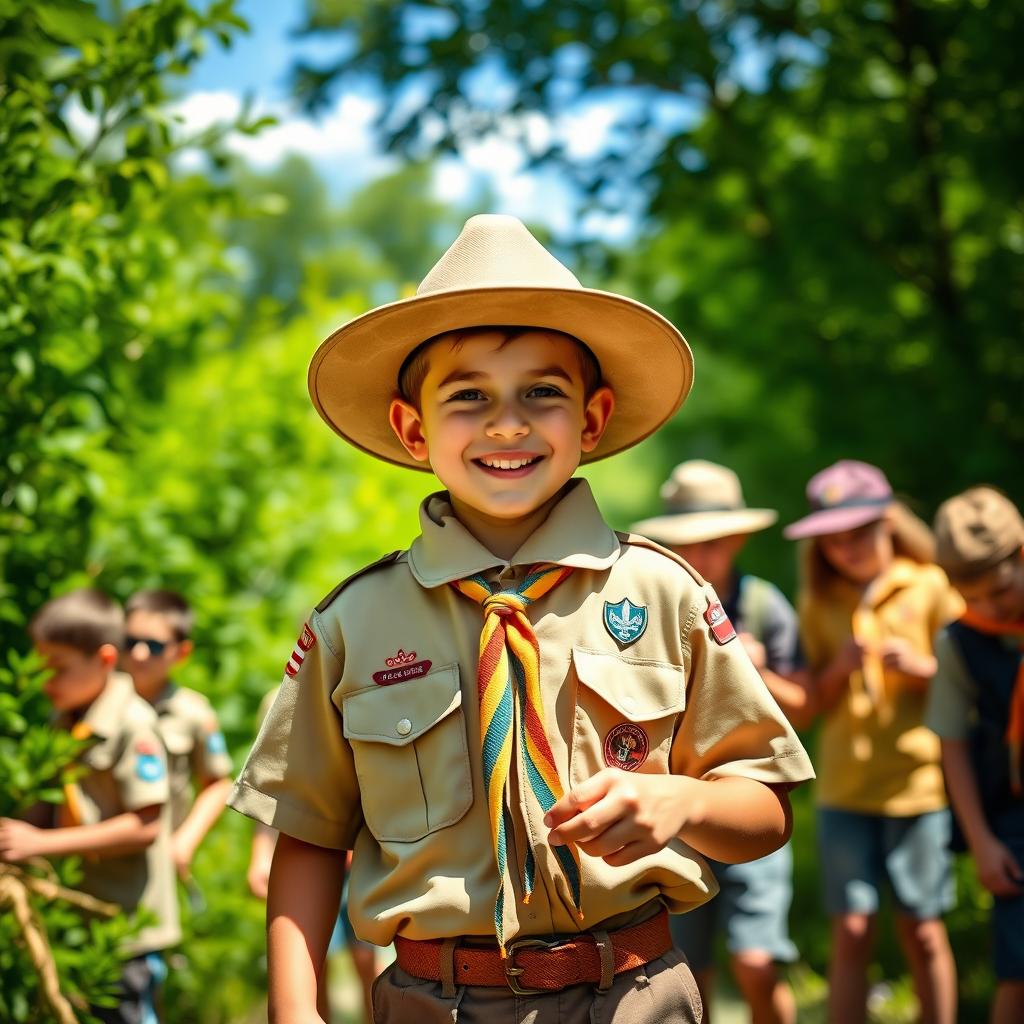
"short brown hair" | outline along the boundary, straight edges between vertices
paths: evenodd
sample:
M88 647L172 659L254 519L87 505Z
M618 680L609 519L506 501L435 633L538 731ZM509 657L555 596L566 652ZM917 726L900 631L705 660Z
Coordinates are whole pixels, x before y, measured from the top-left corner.
M176 641L181 641L189 638L194 624L194 614L191 606L185 598L177 592L166 589L151 589L140 591L132 595L126 603L125 610L127 616L136 611L143 611L155 613L164 617L174 634Z
M55 643L70 647L86 655L94 655L104 644L111 644L121 650L124 640L124 614L119 604L107 595L98 590L85 588L75 590L46 602L35 614L29 624L28 631L34 643Z
M523 335L534 331L543 330L573 343L577 348L584 387L585 397L589 398L602 384L600 364L591 350L578 338L565 332L544 328L515 325L482 325L474 327L445 332L433 336L416 347L404 361L399 371L398 380L399 394L405 401L418 406L423 383L429 368L429 349L439 341L448 340L456 351L463 345L467 334L488 331L504 335L498 348L503 348Z

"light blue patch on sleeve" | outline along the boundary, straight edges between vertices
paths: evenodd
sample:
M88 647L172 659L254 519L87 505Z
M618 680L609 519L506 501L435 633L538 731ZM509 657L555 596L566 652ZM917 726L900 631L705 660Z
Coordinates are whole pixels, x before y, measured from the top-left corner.
M137 756L136 771L137 777L146 782L156 782L164 777L165 769L162 759L152 754L141 754Z
M227 753L227 747L225 738L222 732L218 731L208 734L206 740L206 749L208 754L213 755L221 755Z

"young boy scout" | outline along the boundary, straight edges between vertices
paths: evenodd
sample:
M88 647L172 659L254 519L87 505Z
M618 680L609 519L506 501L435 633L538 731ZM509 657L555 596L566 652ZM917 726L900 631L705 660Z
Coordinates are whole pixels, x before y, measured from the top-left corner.
M133 595L126 604L126 635L122 668L131 674L137 693L153 706L158 718L158 728L167 751L169 771L173 861L180 877L190 883L190 865L196 850L223 811L230 788L232 766L218 719L207 698L195 691L175 684L170 678L171 671L192 653L193 610L182 596L170 590L144 590Z
M157 917L132 940L123 970L119 1005L114 1009L92 1008L90 1012L102 1021L129 1024L155 1019L153 1005L157 980L164 975L160 952L179 941L178 913L169 848L168 785L166 759L153 710L134 693L129 677L113 672L124 637L123 614L118 604L95 590L77 590L46 603L31 621L30 630L34 645L53 671L44 688L56 711L56 725L89 742L81 759L90 772L66 790L66 801L42 828L24 821L0 820L0 860L21 861L32 857L81 856L83 872L80 890L120 906L128 913L145 908Z
M937 560L966 601L966 613L938 636L935 647L938 669L931 684L925 723L941 738L943 767L950 798L963 835L974 858L979 879L994 896L992 912L995 971L998 981L991 1017L993 1024L1024 1021L1024 768L1021 755L1024 742L1024 521L1012 502L993 488L975 487L947 501L939 509L935 523Z
M642 538L615 534L603 521L585 481L571 478L579 464L623 450L651 433L678 408L692 384L692 357L682 336L657 313L625 297L583 288L513 217L473 217L412 298L375 309L331 334L310 367L310 391L318 412L350 444L399 465L432 470L448 489L425 500L416 541L339 585L312 613L286 666L284 683L229 801L233 807L280 830L267 898L271 1019L315 1022L316 984L337 906L345 848L354 847L349 910L358 936L378 944L396 943L397 961L375 985L376 1021L696 1021L700 1003L686 962L671 946L665 909L680 911L707 901L716 887L702 854L728 861L762 856L785 841L789 828L787 788L812 774L804 751L739 644L713 592L676 557Z
M661 489L666 513L633 525L633 532L653 538L684 558L721 596L723 607L754 665L785 714L796 724L810 717L806 689L799 681L800 654L796 611L771 582L736 570L736 560L750 534L769 528L778 519L775 510L746 507L739 478L731 469L703 460L691 460L678 465ZM766 857L740 864L710 864L721 887L718 897L690 913L671 917L672 934L677 946L684 951L695 974L708 1021L714 973L714 937L719 925L726 932L731 970L755 1021L788 1024L796 1021L796 1006L791 988L779 976L775 963L796 961L798 953L789 935L788 915L792 897L792 853L788 843Z

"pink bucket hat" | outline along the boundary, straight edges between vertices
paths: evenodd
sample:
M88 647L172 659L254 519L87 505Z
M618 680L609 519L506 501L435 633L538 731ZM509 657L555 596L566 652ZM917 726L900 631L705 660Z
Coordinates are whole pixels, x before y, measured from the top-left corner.
M884 473L875 466L855 460L841 460L812 476L805 491L811 508L810 514L786 527L782 532L787 539L794 540L830 534L852 529L880 519L894 499L892 488Z

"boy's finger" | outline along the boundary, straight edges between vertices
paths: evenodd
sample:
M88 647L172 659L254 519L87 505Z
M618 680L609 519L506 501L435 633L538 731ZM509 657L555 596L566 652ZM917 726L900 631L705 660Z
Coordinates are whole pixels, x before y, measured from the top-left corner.
M553 804L544 817L544 823L550 828L556 827L581 813L602 798L608 789L608 780L602 772L574 788Z
M649 845L640 841L634 841L627 844L619 850L604 857L605 862L614 867L626 866L654 852Z
M581 851L592 857L606 857L617 852L634 840L635 833L632 827L620 818L591 840L580 841L577 845Z
M563 845L567 843L576 843L587 842L602 834L622 816L618 806L613 806L611 801L603 801L589 807L552 829L548 836L549 845Z

